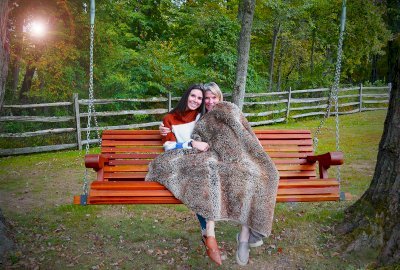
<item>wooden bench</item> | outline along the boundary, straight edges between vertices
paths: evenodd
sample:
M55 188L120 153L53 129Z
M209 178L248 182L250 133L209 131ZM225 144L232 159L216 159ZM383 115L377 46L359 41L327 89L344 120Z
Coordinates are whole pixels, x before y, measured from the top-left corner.
M93 168L97 173L97 179L90 184L88 196L83 195L74 197L74 204L175 204L181 202L173 196L171 192L162 185L156 182L145 182L144 178L148 169L148 163L159 154L164 151L158 130L105 130L102 135L101 154L95 155L91 154L85 156L85 164L87 168ZM331 165L343 165L343 154L339 152L330 152L322 155L314 156L311 134L309 130L254 130L257 136L265 150L273 160L277 167L280 175L277 202L337 201L341 199L340 184L337 179L328 177L327 171ZM316 170L317 162L319 166L318 177Z

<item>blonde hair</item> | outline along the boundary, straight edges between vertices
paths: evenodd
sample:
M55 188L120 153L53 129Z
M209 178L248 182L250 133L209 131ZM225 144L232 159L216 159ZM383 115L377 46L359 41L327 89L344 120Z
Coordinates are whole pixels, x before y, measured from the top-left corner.
M223 96L222 92L219 87L215 82L211 82L204 85L204 90L207 91L211 91L214 95L218 97L219 101L223 101Z

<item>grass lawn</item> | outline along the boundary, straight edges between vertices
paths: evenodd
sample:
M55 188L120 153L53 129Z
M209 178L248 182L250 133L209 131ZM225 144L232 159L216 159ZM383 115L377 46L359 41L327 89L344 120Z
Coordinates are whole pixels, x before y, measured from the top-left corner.
M11 253L6 264L0 267L7 269L212 269L216 268L207 257L200 240L198 223L193 213L182 205L136 205L76 206L72 205L73 195L81 194L84 170L83 151L64 151L59 152L0 158L0 205L7 220L12 224L17 247L16 251ZM345 209L352 201L339 202L311 203L283 203L277 204L272 235L264 241L265 245L251 250L248 269L364 269L371 263L370 258L359 258L343 253L336 245L338 239L333 230L335 223L341 220ZM340 116L341 130L340 146L345 155L345 164L341 167L342 190L351 193L355 199L362 195L368 186L373 174L379 142L382 132L386 111L377 111ZM224 251L225 261L220 269L240 269L235 260L235 236L238 231L239 226L226 222L219 222L216 227L217 239ZM334 118L327 121L320 136L318 153L335 150ZM303 128L315 130L321 120L310 120L270 126L266 128ZM334 178L337 169L332 168L330 173Z

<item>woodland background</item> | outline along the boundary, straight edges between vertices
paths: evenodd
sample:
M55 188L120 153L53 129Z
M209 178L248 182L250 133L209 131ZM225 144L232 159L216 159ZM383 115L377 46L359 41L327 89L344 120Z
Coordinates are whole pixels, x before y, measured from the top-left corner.
M134 98L159 96L171 92L177 96L192 83L214 81L218 83L224 92L231 92L235 81L237 54L237 42L240 30L240 22L238 18L238 0L187 1L175 0L134 1L130 0L96 0L96 11L94 62L95 98ZM83 98L88 96L90 9L90 1L72 0L26 0L12 1L12 9L9 15L9 30L10 61L5 96L5 104L29 103L71 100L74 92ZM260 92L279 91L290 88L301 89L331 86L334 74L342 1L334 0L300 0L280 1L258 0L256 4L252 33L246 92ZM386 23L386 5L381 1L354 0L347 3L347 16L341 79L342 85L361 83L383 85L390 81L387 68L386 45L391 36ZM39 19L47 24L47 32L42 38L34 37L27 30L30 24Z

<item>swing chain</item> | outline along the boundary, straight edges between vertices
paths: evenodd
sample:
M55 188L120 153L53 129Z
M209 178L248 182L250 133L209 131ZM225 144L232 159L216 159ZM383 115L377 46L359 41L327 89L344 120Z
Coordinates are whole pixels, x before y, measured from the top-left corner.
M93 79L93 75L94 71L93 66L93 60L94 38L94 24L91 24L90 35L90 61L89 84L89 93L88 116L87 122L86 141L86 146L85 155L89 154L90 137L91 127L91 119L93 113L93 117L95 124L95 128L97 136L97 140L99 144L101 144L101 140L97 118L95 109L94 104L94 98ZM85 169L84 180L83 191L84 195L88 195L88 168Z
M342 9L342 15L341 19L340 32L338 46L336 67L335 71L334 82L332 87L329 93L327 108L323 118L320 123L316 131L313 139L315 152L317 151L318 143L318 136L321 131L321 129L330 113L330 109L332 105L332 100L335 107L335 124L336 128L335 132L336 142L336 151L340 151L339 144L340 146L339 122L338 97L340 77L342 58L343 52L342 47L343 49L343 44L345 24L346 12L346 0L343 0ZM341 177L340 172L340 166L337 166L337 178L340 182Z

